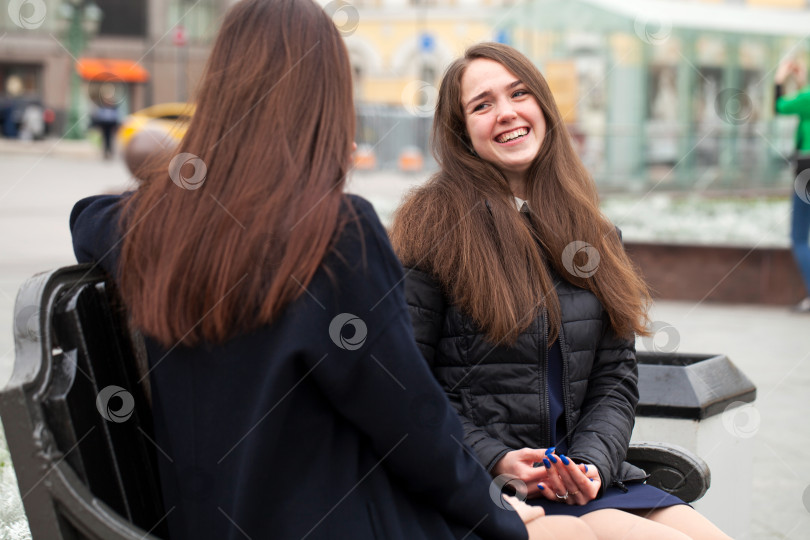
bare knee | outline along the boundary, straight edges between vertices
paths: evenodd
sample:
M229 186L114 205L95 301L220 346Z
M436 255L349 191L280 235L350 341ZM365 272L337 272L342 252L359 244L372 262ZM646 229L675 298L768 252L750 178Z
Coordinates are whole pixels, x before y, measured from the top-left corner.
M628 512L612 509L594 511L580 518L596 533L598 540L647 540L651 538L658 540L694 540L689 535L674 528Z
M707 518L692 508L686 505L679 505L651 512L647 517L652 520L683 532L694 540L733 540L723 532Z
M547 516L535 520L527 524L530 540L551 540L573 538L580 540L597 540L597 537L585 522L577 518L566 516Z

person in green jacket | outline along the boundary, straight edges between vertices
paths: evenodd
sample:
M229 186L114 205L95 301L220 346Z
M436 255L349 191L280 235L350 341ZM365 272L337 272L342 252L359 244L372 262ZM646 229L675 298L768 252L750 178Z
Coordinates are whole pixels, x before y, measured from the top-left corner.
M775 113L780 114L795 114L800 117L796 133L796 177L792 208L791 237L792 250L805 285L808 295L796 306L794 310L810 313L810 88L807 84L807 73L803 64L795 60L788 60L781 63L775 75ZM784 95L784 83L792 76L800 87L799 92L789 95Z

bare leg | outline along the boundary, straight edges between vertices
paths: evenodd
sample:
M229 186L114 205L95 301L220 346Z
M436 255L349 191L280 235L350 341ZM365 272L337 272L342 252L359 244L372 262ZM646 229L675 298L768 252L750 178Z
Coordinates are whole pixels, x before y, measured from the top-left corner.
M729 536L724 533L715 525L705 517L692 508L686 505L678 505L649 512L646 517L650 520L660 523L681 531L695 540L732 540Z
M586 514L579 519L586 523L596 535L599 540L691 540L691 537L669 526L624 511L613 509L603 509Z
M597 540L597 537L584 521L578 518L566 516L548 516L536 519L526 524L529 534L529 540Z

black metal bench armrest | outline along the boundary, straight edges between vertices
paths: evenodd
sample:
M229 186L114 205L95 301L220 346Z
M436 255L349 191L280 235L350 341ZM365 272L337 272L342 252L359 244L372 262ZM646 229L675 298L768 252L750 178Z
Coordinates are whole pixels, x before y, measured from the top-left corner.
M673 444L653 442L637 442L630 445L627 455L627 461L643 469L650 475L646 483L676 496L688 503L694 502L702 497L710 487L711 477L709 468L704 460L685 448Z
M0 393L0 414L32 535L35 540L155 540L166 537L166 512L163 508L157 472L156 451L148 435L152 433L151 414L135 365L135 358L125 316L107 276L95 265L77 265L39 274L29 279L19 290L15 307L15 363L10 381ZM108 417L111 410L118 411L122 403L109 401L99 406L102 388L118 387L131 395L133 402L125 419Z

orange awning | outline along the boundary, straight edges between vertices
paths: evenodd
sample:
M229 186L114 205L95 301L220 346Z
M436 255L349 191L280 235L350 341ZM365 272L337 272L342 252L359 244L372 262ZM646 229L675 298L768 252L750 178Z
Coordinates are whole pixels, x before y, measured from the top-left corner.
M78 61L76 65L77 71L82 78L92 81L117 81L133 83L143 83L149 81L149 74L141 65L134 61L121 59L89 58L83 58Z

